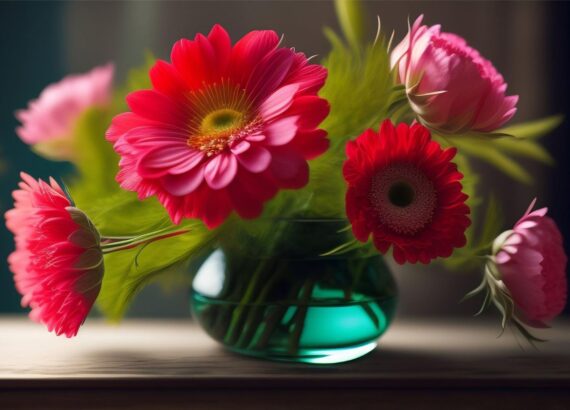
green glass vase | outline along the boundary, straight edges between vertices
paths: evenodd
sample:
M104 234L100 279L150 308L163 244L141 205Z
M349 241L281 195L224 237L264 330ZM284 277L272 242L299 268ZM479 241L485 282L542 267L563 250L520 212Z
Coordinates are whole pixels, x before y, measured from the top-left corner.
M379 337L386 331L394 315L397 299L397 289L391 273L380 256L367 246L351 244L352 239L345 220L273 220L254 221L245 229L224 236L224 240L205 260L197 272L192 284L191 307L195 318L210 336L234 352L272 360L328 364L352 360L371 352L377 345Z

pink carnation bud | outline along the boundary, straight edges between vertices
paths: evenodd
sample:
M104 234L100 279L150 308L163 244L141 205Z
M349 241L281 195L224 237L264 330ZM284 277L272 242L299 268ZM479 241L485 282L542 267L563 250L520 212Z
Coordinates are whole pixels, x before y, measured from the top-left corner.
M75 336L91 309L95 300L99 293L103 276L103 256L100 244L100 235L86 215L81 211L73 206L59 185L52 178L49 184L22 173L22 181L19 185L20 189L14 191L15 207L6 213L6 226L15 236L16 249L8 258L9 267L14 274L15 286L22 296L22 305L31 307L30 318L44 324L58 335L64 334L68 337Z
M32 145L35 151L41 155L54 160L74 160L73 135L78 119L90 108L108 105L111 101L114 67L111 63L94 69L84 74L67 76L59 82L49 85L43 90L38 99L30 101L27 109L16 111L16 117L22 124L16 131L19 137L27 144Z
M472 131L479 132L491 132L503 125L515 114L518 96L505 96L507 85L490 61L481 56L478 51L470 47L464 39L454 34L441 32L439 24L431 27L421 25L423 16L419 16L403 41L394 48L391 55L391 67L397 67L399 81L404 84L410 105L422 123L432 129L443 133L456 134Z
M548 322L561 313L566 303L567 295L567 282L566 275L567 257L564 251L561 234L554 221L546 215L547 207L532 211L535 200L521 219L517 222L512 230L504 232L495 241L493 247L493 258L501 279L507 288L514 302L522 315L521 319L529 325L538 326L543 326L543 322Z

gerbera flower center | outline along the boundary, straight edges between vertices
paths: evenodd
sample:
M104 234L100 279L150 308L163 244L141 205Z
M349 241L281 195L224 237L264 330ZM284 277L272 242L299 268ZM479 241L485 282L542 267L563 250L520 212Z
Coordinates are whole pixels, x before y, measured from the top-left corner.
M415 196L415 192L412 186L406 182L403 181L394 183L390 188L388 192L388 196L391 203L396 206L402 207L406 207L413 203Z
M394 164L378 171L372 178L369 196L371 206L376 212L378 223L400 234L414 235L431 222L437 203L437 195L432 182L423 171L410 164Z
M237 141L254 132L259 125L256 112L253 108L245 89L233 84L223 78L221 82L208 85L201 89L193 92L190 96L190 102L193 108L189 126L190 134L188 141L188 145L195 149L203 151L209 156L216 155Z
M230 108L222 108L207 115L203 118L201 126L201 133L203 134L214 135L219 133L223 133L234 130L242 124L244 116L243 113Z

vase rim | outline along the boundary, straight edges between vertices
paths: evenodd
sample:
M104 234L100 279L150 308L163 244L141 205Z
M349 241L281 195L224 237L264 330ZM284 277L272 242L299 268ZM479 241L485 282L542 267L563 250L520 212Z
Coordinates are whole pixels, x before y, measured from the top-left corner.
M306 223L349 223L348 218L303 218L281 217L260 217L254 221L272 221L285 222Z

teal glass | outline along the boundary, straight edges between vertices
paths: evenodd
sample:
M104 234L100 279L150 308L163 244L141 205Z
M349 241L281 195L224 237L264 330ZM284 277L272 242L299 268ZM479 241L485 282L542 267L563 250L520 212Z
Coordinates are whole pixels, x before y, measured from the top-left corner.
M390 271L375 250L363 245L356 246L344 220L260 220L251 229L224 235L225 239L203 262L193 281L191 296L191 306L195 318L210 336L231 350L243 354L273 360L325 364L349 361L367 354L376 347L380 336L385 332L393 318L397 301L397 288Z

